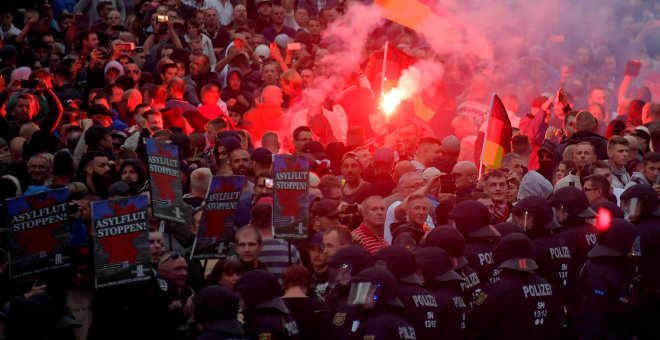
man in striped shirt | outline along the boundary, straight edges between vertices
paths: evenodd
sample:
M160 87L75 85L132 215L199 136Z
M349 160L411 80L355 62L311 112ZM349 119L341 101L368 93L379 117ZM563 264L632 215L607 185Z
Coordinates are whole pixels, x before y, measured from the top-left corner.
M265 267L272 274L282 283L285 270L291 265L298 264L302 262L297 248L286 241L279 239L274 239L272 228L272 205L269 203L258 203L253 208L251 214L251 226L257 228L262 238L261 249L259 260Z
M362 204L363 223L351 233L359 244L372 254L385 247L388 245L383 237L385 218L387 207L383 198L379 196L372 196L365 199Z

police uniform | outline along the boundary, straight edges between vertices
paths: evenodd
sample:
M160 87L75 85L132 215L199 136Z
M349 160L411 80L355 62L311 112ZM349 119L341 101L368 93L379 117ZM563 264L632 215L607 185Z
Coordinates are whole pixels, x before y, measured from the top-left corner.
M637 333L638 339L660 339L660 272L657 268L660 268L660 209L656 209L660 204L657 192L651 186L638 184L627 189L621 194L621 199L624 204L636 197L642 207L639 216L634 219L633 224L637 227L640 237L639 245L641 256L639 263L639 271L635 286L637 304L639 319Z
M481 283L478 275L470 265L464 255L465 245L465 239L461 233L456 229L451 227L441 226L430 231L426 236L424 246L435 246L444 250L449 254L452 265L452 269L458 273L463 279L458 283L463 301L468 305L468 309L472 308L480 293L481 289Z
M244 327L246 333L250 339L268 340L271 339L299 339L299 334L298 327L294 319L289 315L289 311L281 298L281 287L278 281L272 274L265 270L255 269L242 275L236 284L236 288L246 306L246 310L243 313L245 322Z
M461 295L460 284L464 279L452 269L452 263L448 253L442 249L433 246L416 250L414 254L418 266L421 270L424 277L424 287L435 297L438 304L439 315L437 316L440 333L437 339L463 339L465 335L466 318L468 309L466 304Z
M449 214L449 218L453 221L457 229L462 233L466 240L465 249L465 256L472 267L478 274L480 282L489 282L497 266L494 260L492 251L501 236L497 230L491 224L491 217L490 212L486 206L477 201L470 200L464 201L456 205Z
M370 299L376 303L372 306L364 307L361 320L354 324L355 330L351 339L372 340L392 340L396 339L405 340L412 340L417 339L415 328L410 325L402 316L406 311L404 305L397 296L397 285L395 277L386 269L382 267L373 267L364 270L351 280L352 285L365 282L371 282L378 287L378 295Z
M569 266L568 281L569 290L573 290L580 270L588 258L587 255L596 243L597 229L592 225L585 222L585 218L595 218L597 215L589 206L588 200L582 191L574 187L566 187L556 190L549 200L550 204L556 209L561 208L565 208L568 216L564 221L559 221L564 228L558 229L557 237L563 240L568 248L571 255L571 265Z
M469 338L488 339L557 339L561 324L560 319L560 309L551 285L548 281L532 272L538 268L533 258L535 251L533 243L523 234L514 233L503 237L494 251L494 255L502 270L499 274L499 280L484 287L478 300L468 316L468 326L467 330Z
M632 262L628 261L627 256L637 235L636 227L622 219L614 219L607 230L598 235L598 243L588 254L590 258L585 265L580 274L577 287L575 313L576 327L581 339L631 339L634 334L634 309L632 301L631 290L634 274Z
M558 237L553 235L553 231L561 227L554 218L554 213L548 201L540 197L528 197L519 201L512 209L512 214L518 214L522 215L526 213L532 214L533 218L532 225L528 226L521 226L526 234L534 243L537 247L539 251L538 255L535 259L539 268L534 272L549 281L552 285L556 294L560 301L565 301L572 290L569 285L569 277L571 262L571 255L570 250L564 240Z
M438 325L438 317L440 313L437 300L433 294L423 287L421 278L415 273L416 265L414 256L407 248L400 246L389 246L378 251L374 256L377 264L381 261L385 262L389 270L397 278L398 282L397 296L402 302L406 308L405 319L414 327L416 335L418 339L437 339L439 335L440 329Z
M350 286L337 284L331 276L331 288L326 297L326 301L328 308L328 314L326 339L349 339L353 334L352 328L356 325L360 317L360 309L356 306L349 306L347 302ZM335 273L341 268L347 268L352 276L356 275L363 270L369 267L373 266L373 258L370 253L360 246L356 245L351 245L337 251L329 260L329 271Z

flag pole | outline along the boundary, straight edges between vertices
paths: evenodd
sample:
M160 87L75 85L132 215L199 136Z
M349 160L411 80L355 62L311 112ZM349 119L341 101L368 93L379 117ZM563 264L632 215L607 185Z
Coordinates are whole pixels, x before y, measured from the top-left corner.
M491 118L494 104L495 93L493 93L491 99L491 101L488 113L488 117L486 123L486 129L484 133L484 138L482 144L482 148L479 160L479 165L478 180L481 180L481 178L483 171L483 166L484 166L483 162L484 152L486 147L486 143L488 139L488 132Z
M388 53L389 45L389 41L386 41L384 46L383 63L382 67L381 84L381 92L380 90L381 100L384 96L385 85L386 77L386 68Z

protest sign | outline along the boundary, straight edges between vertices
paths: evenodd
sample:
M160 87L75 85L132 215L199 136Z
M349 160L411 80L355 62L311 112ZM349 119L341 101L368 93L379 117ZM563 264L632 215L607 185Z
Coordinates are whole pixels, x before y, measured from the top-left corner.
M18 278L60 268L70 266L69 247L71 232L67 209L68 205L67 201L69 193L67 187L43 192L33 195L15 198L7 200L7 207L9 250L9 272L11 278Z
M230 240L227 239L227 232L234 230L234 217L240 197L242 189L246 181L245 176L213 176L204 205L204 211L202 215L193 258L218 258L222 257L222 249Z
M301 239L307 237L308 220L308 214L310 199L308 194L309 168L309 162L306 158L301 156L281 155L274 155L273 168L274 177L273 184L273 234L275 238L294 239Z
M149 173L151 199L152 203L152 213L155 218L180 223L185 223L182 196L182 187L178 145L164 143L148 138L145 140Z
M96 270L96 287L99 288L119 285L149 280L150 256L148 212L148 199L146 195L132 197L92 202L92 221L94 229L94 258Z

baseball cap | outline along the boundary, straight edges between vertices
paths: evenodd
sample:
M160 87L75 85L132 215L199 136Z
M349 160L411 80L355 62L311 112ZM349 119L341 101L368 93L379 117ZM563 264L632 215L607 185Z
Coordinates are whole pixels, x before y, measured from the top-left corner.
M378 148L373 154L373 162L380 162L389 164L393 164L395 160L394 153L391 149L382 147L384 148Z
M265 165L267 166L272 164L272 152L269 150L263 147L259 147L255 149L254 150L251 156L251 160L261 165Z
M429 167L425 169L422 174L423 179L427 181L432 179L436 177L441 175L442 173L440 170L434 167Z
M104 74L108 72L111 69L115 69L119 72L119 76L123 76L124 74L124 69L120 63L114 60L109 62L105 65L104 72Z
M259 44L255 49L255 54L262 60L264 60L270 58L270 49L267 45L263 44Z
M352 159L356 161L361 167L361 164L358 157L355 153L351 152L348 152L343 155L341 160L340 165L344 163L344 161L348 159Z
M322 243L323 237L323 233L321 232L317 232L311 237L308 244L307 243L307 248L314 246L319 247L317 248L323 249L323 241Z

